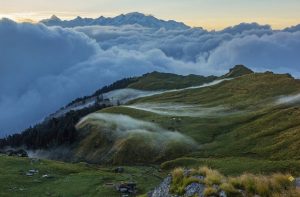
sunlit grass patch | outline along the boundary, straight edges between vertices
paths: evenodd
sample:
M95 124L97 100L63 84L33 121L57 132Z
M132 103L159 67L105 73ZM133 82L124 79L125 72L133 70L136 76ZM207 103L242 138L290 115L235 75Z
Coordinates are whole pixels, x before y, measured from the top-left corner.
M209 196L218 195L221 191L225 192L229 196L240 196L245 194L248 196L253 196L258 195L262 197L277 196L279 195L284 196L290 196L294 193L298 194L293 181L291 181L291 174L283 174L277 173L269 175L253 174L249 173L245 173L239 176L233 177L226 177L216 170L203 166L205 167L194 168L189 170L182 168L177 168L172 171L172 182L170 191L174 194L178 194L180 195L184 194L185 189L189 184L194 183L200 183L205 185L204 196ZM198 177L204 177L202 179Z

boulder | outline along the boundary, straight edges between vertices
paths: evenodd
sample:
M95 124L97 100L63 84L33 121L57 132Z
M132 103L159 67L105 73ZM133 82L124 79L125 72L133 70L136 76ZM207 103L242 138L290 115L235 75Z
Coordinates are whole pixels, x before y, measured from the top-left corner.
M197 196L201 197L205 196L203 195L205 187L205 185L204 184L196 183L192 183L185 188L185 193L184 197L188 197Z

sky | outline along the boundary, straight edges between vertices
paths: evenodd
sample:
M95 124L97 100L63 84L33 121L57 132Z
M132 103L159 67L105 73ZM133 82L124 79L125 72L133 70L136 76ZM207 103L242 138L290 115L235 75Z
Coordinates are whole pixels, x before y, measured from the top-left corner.
M243 22L257 22L261 24L269 24L275 29L281 29L285 27L295 25L300 23L300 0L207 0L189 0L185 1L181 0L50 0L0 0L0 17L7 17L19 21L38 21L54 14L64 19L70 19L79 15L83 17L114 16L121 14L135 11L153 15L159 18L166 19L172 19L183 22L194 27L203 27L210 30L215 29L217 30Z

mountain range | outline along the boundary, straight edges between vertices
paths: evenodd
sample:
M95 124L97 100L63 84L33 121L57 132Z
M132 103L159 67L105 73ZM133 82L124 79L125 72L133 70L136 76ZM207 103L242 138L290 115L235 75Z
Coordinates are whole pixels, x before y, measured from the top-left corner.
M181 22L177 22L173 20L169 20L167 21L158 19L151 15L145 15L141 13L135 12L131 12L133 13L124 14L114 17L105 17L101 16L101 17L95 19L91 18L85 18L79 17L79 16L72 20L62 20L56 16L54 14L51 18L43 20L39 22L49 26L74 27L81 26L91 26L95 25L110 26L115 26L132 25L136 24L144 27L153 28L158 28L156 29L164 28L168 30L185 29L189 29L190 27Z

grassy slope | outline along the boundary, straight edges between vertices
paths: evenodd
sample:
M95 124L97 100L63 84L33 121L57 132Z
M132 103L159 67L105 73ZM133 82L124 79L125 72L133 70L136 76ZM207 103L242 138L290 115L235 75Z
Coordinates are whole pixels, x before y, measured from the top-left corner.
M149 167L145 166L141 167L125 167L125 172L122 174L118 174L112 173L113 167L89 166L85 164L71 164L53 161L42 160L42 161L32 163L30 159L0 156L0 196L62 196L66 197L83 196L119 196L120 194L116 192L114 188L104 185L107 183L119 183L123 181L133 181L137 182L139 194L145 193L156 186L162 180L158 177L164 177L166 174L158 172L154 167ZM28 177L23 174L30 169L38 169L40 172L32 177ZM41 178L42 174L48 174L54 176L51 179Z
M150 90L171 89L178 89L193 86L202 85L202 84L210 82L216 79L218 77L212 76L205 77L203 76L193 75L183 76L169 73L165 73L153 72L152 73L146 74L139 78L137 82L131 84L127 87L130 88L144 90Z
M288 75L275 75L271 73L262 73L258 74L251 74L240 77L230 81L226 81L216 86L198 89L175 92L138 99L132 102L132 104L151 103L176 103L199 104L206 107L225 106L234 111L241 111L239 114L205 118L189 117L181 117L181 122L174 122L170 116L160 115L144 111L131 109L124 107L115 107L106 109L100 112L122 114L126 114L139 119L155 122L165 128L172 128L193 138L202 145L201 149L187 156L196 158L211 157L217 158L224 157L243 157L256 159L289 160L298 160L300 156L299 152L300 148L300 105L296 104L292 105L274 105L275 99L282 95L290 95L300 92L300 81L292 78Z

